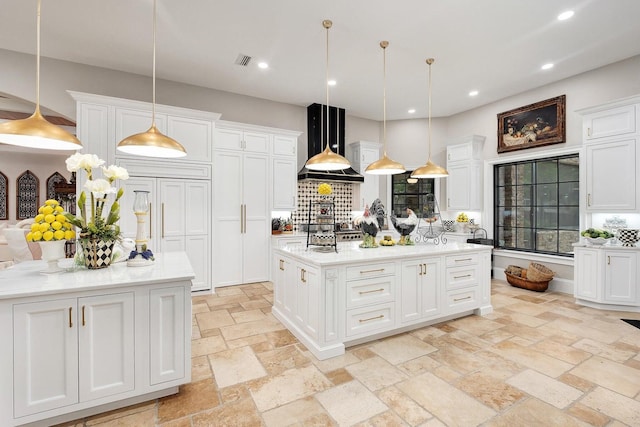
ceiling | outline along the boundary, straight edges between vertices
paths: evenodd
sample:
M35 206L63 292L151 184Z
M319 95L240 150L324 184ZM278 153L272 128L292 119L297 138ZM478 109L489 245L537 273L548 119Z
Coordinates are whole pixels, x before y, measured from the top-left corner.
M388 120L427 117L427 57L433 57L433 117L447 116L473 108L636 55L640 54L640 0L539 0L533 1L491 0L403 0L396 2L377 0L158 0L157 49L157 77L165 79L303 106L316 102L325 103L326 32L322 26L323 18L334 21L329 34L329 75L338 82L330 91L330 104L346 108L349 115L378 120L383 118L383 52L378 43L382 40L390 41L386 53L386 99ZM152 75L152 0L44 0L42 7L42 56L146 75ZM35 54L35 0L3 0L0 48ZM253 57L247 67L233 64L239 54ZM571 19L559 22L556 15L568 9L576 11ZM257 68L258 61L267 61L271 67L265 70ZM549 61L556 65L545 72L540 67ZM472 89L480 92L475 98L467 95ZM411 107L417 109L414 115L407 112Z

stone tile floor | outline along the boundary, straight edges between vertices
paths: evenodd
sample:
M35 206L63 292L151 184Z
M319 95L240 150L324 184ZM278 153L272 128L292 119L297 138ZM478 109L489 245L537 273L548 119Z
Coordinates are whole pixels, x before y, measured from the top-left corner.
M504 281L492 282L493 313L484 317L470 316L349 348L345 355L323 361L316 360L271 314L272 283L259 283L218 289L215 296L193 297L192 381L176 395L69 423L64 426L279 426L574 426L640 426L640 330L619 320L623 318L640 319L640 314L597 310L573 304L573 296L556 293L537 293L510 287Z

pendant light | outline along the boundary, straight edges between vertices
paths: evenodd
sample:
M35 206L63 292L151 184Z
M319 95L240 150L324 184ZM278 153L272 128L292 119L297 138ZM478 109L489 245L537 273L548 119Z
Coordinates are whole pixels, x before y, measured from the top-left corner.
M365 170L366 173L377 175L390 175L402 173L406 171L406 169L403 165L388 158L386 150L387 141L386 132L386 49L389 45L389 41L381 41L380 46L383 50L383 110L383 157L380 159L370 164Z
M0 143L24 147L39 149L64 150L77 150L82 149L82 144L75 136L58 126L51 123L44 118L40 111L40 38L41 16L41 0L37 0L37 41L36 64L36 105L34 113L29 117L25 119L10 121L0 124Z
M428 90L428 159L426 164L413 171L410 178L440 178L448 176L448 173L446 169L435 164L431 160L431 83L431 67L434 62L433 57L425 60L429 67Z
M183 157L187 154L185 148L179 143L173 139L163 134L156 128L155 121L156 91L156 25L157 17L156 8L157 0L153 1L153 58L152 81L153 90L152 99L152 121L151 126L146 132L135 134L124 139L118 143L117 148L120 151L129 154L151 157L168 158L174 158Z
M326 171L347 169L351 166L349 161L342 156L332 151L329 144L329 70L329 30L332 25L332 21L328 20L325 20L321 23L326 30L326 76L325 80L326 90L326 134L327 140L326 147L324 151L308 159L305 166L310 170L315 170ZM321 141L322 139L322 127L321 129Z

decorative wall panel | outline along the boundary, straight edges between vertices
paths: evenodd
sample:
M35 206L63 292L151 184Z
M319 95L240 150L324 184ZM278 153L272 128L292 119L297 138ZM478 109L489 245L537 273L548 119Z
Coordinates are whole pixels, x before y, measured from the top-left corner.
M16 219L19 220L30 218L34 218L37 214L39 203L39 180L31 171L27 170L17 178L16 187L16 201L17 211Z
M0 172L0 220L8 220L8 192L9 182L7 176Z

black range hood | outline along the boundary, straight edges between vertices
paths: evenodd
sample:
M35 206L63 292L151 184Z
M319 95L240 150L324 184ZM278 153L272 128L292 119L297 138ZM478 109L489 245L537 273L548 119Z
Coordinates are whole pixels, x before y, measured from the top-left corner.
M326 128L327 118L327 109L325 105L315 103L307 106L308 159L320 153L325 149L327 138L329 135L330 147L333 151L345 157L345 110L337 107L329 107L329 134L328 136ZM340 182L355 182L359 183L364 182L364 177L350 167L344 170L330 171L316 171L307 169L305 165L298 173L298 180L316 180Z

